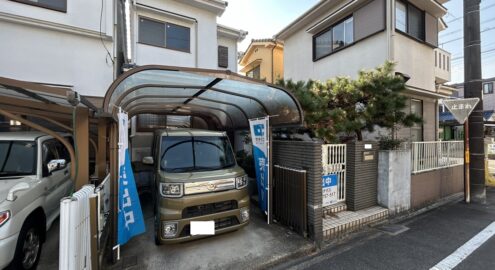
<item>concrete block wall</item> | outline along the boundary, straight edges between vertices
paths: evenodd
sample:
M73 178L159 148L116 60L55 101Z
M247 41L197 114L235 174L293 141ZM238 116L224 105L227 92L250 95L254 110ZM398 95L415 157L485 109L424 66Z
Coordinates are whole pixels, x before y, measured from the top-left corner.
M380 205L389 209L390 214L396 214L410 209L411 197L411 150L390 150L388 151L379 151L378 156L378 202Z
M318 244L320 244L323 238L322 215L322 181L321 183L322 169L321 159L322 153L322 144L317 142L295 141L273 141L273 160L272 164L299 169L305 169L307 172L307 209L308 231L310 237Z
M347 165L346 200L347 208L352 211L355 211L370 207L377 205L377 198L378 146L377 142L356 141L347 144ZM370 160L365 160L365 151L367 156L373 158ZM371 146L371 149L365 149L365 146Z
M444 197L457 193L464 192L464 170L463 166L456 166L454 167L444 168L423 173L413 174L411 178L411 207L414 209L422 208Z

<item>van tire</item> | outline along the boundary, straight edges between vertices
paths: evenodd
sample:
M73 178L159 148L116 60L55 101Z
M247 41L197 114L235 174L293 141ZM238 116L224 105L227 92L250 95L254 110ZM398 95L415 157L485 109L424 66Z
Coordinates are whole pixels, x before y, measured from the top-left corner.
M14 259L13 260L7 269L36 269L39 262L43 243L43 236L42 227L35 225L32 218L28 218L23 225L19 235L15 251ZM33 257L24 264L23 265L23 261L26 255L26 251L31 252ZM25 248L26 244L29 246Z

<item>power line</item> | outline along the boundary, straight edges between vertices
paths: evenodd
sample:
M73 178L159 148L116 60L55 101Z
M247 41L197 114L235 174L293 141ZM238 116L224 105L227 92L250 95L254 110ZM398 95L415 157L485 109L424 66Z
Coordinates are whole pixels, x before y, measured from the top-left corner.
M457 33L463 31L463 29L458 29L450 32L440 33L440 36L443 37ZM481 25L492 21L495 21L495 17L484 21L483 21L480 23Z
M459 16L461 17L458 17L454 19L447 22L445 23L448 24L452 22L459 20L463 18L463 16ZM495 6L495 4L492 4L485 7L480 8L483 10L485 10Z
M495 48L487 50L481 52L481 55L486 54L491 52L495 52ZM451 61L455 61L460 59L464 59L464 56L458 56L460 57L451 58Z
M462 37L456 38L439 44L442 45L453 42L459 40L463 39L463 35ZM493 30L495 29L495 27L491 27L487 28L479 32L481 33Z

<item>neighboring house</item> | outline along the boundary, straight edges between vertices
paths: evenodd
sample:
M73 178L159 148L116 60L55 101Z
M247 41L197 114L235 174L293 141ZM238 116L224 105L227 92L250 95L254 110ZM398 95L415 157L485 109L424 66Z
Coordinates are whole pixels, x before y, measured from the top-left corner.
M237 43L243 40L248 32L217 24L217 17L221 16L227 7L227 2L218 0L189 0L185 1L169 0L158 1L154 0L136 0L130 9L131 27L132 53L128 59L129 63L139 65L153 64L214 69L228 69L237 73Z
M228 69L237 72L237 43L246 37L247 32L223 26L217 24L217 17L223 13L227 6L226 1L216 0L153 0L120 1L114 0L0 0L0 76L20 80L68 87L85 96L94 96L96 100L104 96L107 89L117 76L122 73L122 65L130 66L151 64L216 69ZM130 23L125 19L126 15L131 18ZM128 36L132 42L126 43ZM124 48L130 48L129 52Z
M92 96L103 96L107 88L115 78L116 70L114 49L116 30L113 1L89 0L82 1L66 0L0 0L0 76L14 79L69 87L82 94Z
M283 43L275 39L252 39L250 44L245 52L240 59L239 64L241 67L240 73L249 77L260 80L264 80L269 83L274 83L278 80L283 78L283 69L284 65L283 60Z
M495 77L483 79L483 87L482 91L483 95L483 106L484 114L483 114L485 125L485 134L489 137L495 137L495 96L494 91ZM459 125L452 115L444 106L440 106L439 108L440 118L441 136L442 140L463 139L463 129L462 125ZM453 92L452 98L464 98L464 83L450 84L449 86L457 90Z
M383 64L387 60L396 62L396 72L408 79L405 95L409 97L407 110L423 117L425 123L413 127L400 129L399 136L412 141L435 141L438 135L438 100L451 95L451 89L442 85L450 80L450 54L438 47L438 33L447 27L442 18L448 11L443 5L448 0L360 0L348 1L340 0L330 1L326 0L318 3L274 36L284 42L284 79L303 80L326 80L338 76L346 76L357 77L359 70L373 68ZM375 133L371 139L376 137Z

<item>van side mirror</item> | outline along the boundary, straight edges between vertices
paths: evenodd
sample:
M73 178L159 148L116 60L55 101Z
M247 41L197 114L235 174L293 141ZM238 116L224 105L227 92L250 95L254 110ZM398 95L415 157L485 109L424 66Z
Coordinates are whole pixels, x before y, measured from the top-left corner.
M154 163L153 157L149 156L145 157L143 157L142 162L144 164L151 165L155 164Z
M65 159L55 159L50 161L49 161L47 165L48 173L52 173L52 172L66 168L67 164Z

